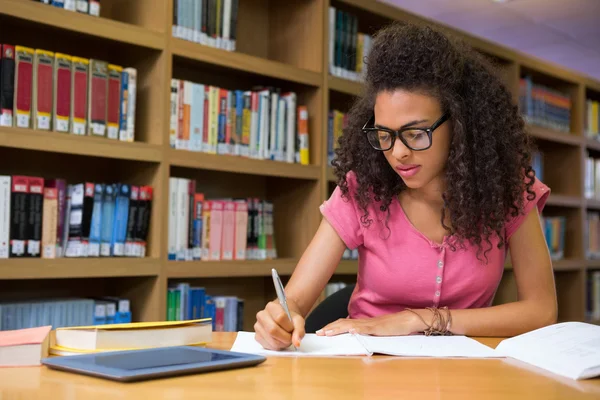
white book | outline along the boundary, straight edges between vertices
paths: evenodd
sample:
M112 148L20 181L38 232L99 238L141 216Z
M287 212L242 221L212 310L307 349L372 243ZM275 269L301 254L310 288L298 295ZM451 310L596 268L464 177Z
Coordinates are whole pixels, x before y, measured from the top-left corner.
M500 356L493 349L465 336L428 336L420 335L385 337L345 334L334 336L319 336L315 334L306 334L297 350L291 348L281 351L274 351L266 350L254 339L254 333L248 332L239 332L231 350L237 352L270 356L315 357L352 356L370 356L374 354L383 354L396 356L417 357L435 357L442 358L453 357L476 358L495 358Z
M579 322L566 322L545 327L511 338L503 340L496 348L496 352L503 356L512 358L565 377L578 380L600 376L600 326Z
M0 259L9 257L10 228L11 204L11 176L0 176Z
M231 36L231 20L232 4L232 0L223 0L223 20L221 21L222 25L222 30L221 47L225 50L230 50L231 48L230 40Z
M169 133L170 147L172 148L176 148L178 133L178 125L179 95L179 79L171 79L170 112L170 135Z
M271 93L270 104L271 109L270 112L269 139L269 144L266 156L267 159L275 160L277 152L277 140L278 118L279 94L275 92Z
M190 121L190 137L189 150L194 151L201 152L203 148L204 105L205 97L205 85L193 83L192 86L191 102Z
M259 93L260 108L259 106L260 114L259 116L260 120L259 124L260 128L259 134L258 153L258 159L268 159L269 139L269 127L270 123L269 116L270 105L269 90L264 90Z
M76 1L74 0L65 0L64 3L64 9L72 11L76 11Z
M133 142L135 138L135 124L136 110L137 76L137 69L129 67L122 70L128 74L129 81L128 84L128 100L127 107L128 105L127 116L127 131L126 142Z
M188 230L189 208L189 195L188 190L189 184L189 180L184 178L178 178L177 203L177 230L176 232L177 248L176 260L185 260L188 240Z
M336 9L333 7L329 7L329 61L328 59L329 65L329 73L333 75L337 75L336 74L334 63L335 55L334 56L335 43L335 39Z
M259 106L255 107L255 101L259 104L259 95L255 92L251 92L251 115L250 130L249 153L249 158L257 158L258 156L259 127L259 119L258 110Z
M285 160L289 163L294 163L295 157L295 149L297 132L296 125L296 118L297 100L296 93L291 92L284 95L287 105L286 109L287 119L286 123L287 127Z
M169 260L175 260L177 253L177 237L178 207L177 197L178 189L178 178L170 177L169 180L169 210L168 233L168 252Z

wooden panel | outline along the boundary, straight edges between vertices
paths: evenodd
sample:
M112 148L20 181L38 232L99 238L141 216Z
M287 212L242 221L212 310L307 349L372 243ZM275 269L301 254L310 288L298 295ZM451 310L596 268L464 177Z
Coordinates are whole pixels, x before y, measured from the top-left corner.
M323 15L323 4L326 0L289 0L285 1L271 0L269 4L269 59L275 60L301 68L317 72L322 72L323 46L327 46L327 42L323 41L324 33L323 20L329 16Z
M314 166L308 166L292 163L280 162L268 160L259 160L236 156L222 155L218 155L172 149L168 151L171 166L178 166L215 171L232 172L240 174L247 174L304 179L318 179L320 172L319 168Z
M165 16L169 15L169 10L167 7L171 6L170 1L160 0L129 0L125 1L119 0L102 0L101 5L101 17L136 25L144 28L161 32L165 32Z
M328 78L328 86L330 90L352 96L357 96L361 94L363 90L363 86L361 83L346 79L330 76Z
M242 53L266 59L269 59L269 25L270 21L269 10L269 0L251 0L247 1L239 1L238 20L236 43L236 52Z
M113 258L63 258L55 259L27 258L3 260L0 264L0 279L31 279L54 278L84 278L107 277L148 276L155 276L159 274L160 268L160 260L156 258ZM84 260L85 267L81 266Z
M531 124L526 125L526 131L537 140L541 141L554 142L562 144L562 145L579 146L583 143L583 139L581 136L558 131Z
M583 321L585 317L585 274L583 268L579 271L571 272L559 272L555 274L555 277L559 311L558 316L559 321Z
M321 85L321 77L318 73L304 69L295 67L284 63L237 52L230 52L201 45L179 39L172 39L172 50L174 55L199 62L221 67L218 71L222 73L224 68L238 71L253 75L258 75L315 86Z
M18 128L0 127L0 146L8 148L77 155L142 161L157 162L162 159L162 151L159 146L136 142L130 143L94 137L73 135L61 133Z
M553 194L572 196L582 198L583 193L581 193L582 185L583 172L581 168L581 153L579 147L568 147L557 143L547 142L538 142L537 145L543 154L544 160L543 181L551 188Z
M280 276L291 275L296 266L298 260L293 258L278 258L280 259L268 260L226 261L171 261L167 263L166 274L168 278L216 278L239 277L258 277L256 276L270 277L272 268L276 268Z
M576 208L581 207L583 199L578 196L571 196L551 193L551 194L546 203L548 206L567 207Z
M45 39L50 43L57 42L57 38L53 31L47 28L51 27L68 34L72 41L73 33L77 33L93 37L155 49L161 49L165 47L165 35L142 27L105 18L100 18L82 14L73 14L73 12L42 4L38 2L18 0L0 0L0 15L10 16L22 22L21 26L27 29L20 29L15 32L21 35L34 26L32 22L40 25L35 25L36 29L43 27ZM11 20L2 16L0 23L3 28L3 36L11 32L7 24ZM17 37L13 40L2 38L6 42L19 43L21 38ZM102 2L102 9L105 3ZM148 0L153 2L158 0Z

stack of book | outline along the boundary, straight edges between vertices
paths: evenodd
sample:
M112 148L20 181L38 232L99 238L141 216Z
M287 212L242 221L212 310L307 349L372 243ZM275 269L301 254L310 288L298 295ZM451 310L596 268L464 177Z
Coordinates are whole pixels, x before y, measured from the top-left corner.
M337 110L331 110L328 115L328 139L327 144L328 164L331 164L335 156L335 151L339 146L339 140L343 133L343 129L347 126L347 114L341 111Z
M236 47L236 34L239 0L173 0L173 17L172 36L178 38L229 51L235 51Z
M307 106L297 106L297 96L295 92L282 92L276 88L255 87L251 90L230 90L210 85L199 84L182 80L172 79L171 91L170 144L172 148L215 154L224 154L294 163L309 164L308 121Z
M108 257L115 256L144 257L146 253L146 242L150 224L152 197L152 186L138 186L120 183L112 184L93 183L89 182L69 184L63 179L44 179L40 177L22 176L0 176L0 251L0 258L25 257L57 258L64 257Z
M358 18L353 14L337 9L334 7L329 7L329 71L331 75L355 81L363 81L366 70L366 66L364 62L369 53L371 48L372 38L370 35L358 32Z
M519 105L521 112L528 123L564 132L570 133L572 101L569 95L541 84L534 83L530 75L520 79L519 94Z
M39 49L3 44L0 48L0 126L12 126L32 129L102 137L130 142L134 140L136 104L137 70L133 68L125 68L99 60L83 58Z
M66 298L4 302L0 304L0 330L12 330L38 327L47 325L56 328L84 325L105 325L131 322L130 301L124 298L109 297L95 299L81 298Z
M42 3L51 5L55 7L62 8L66 10L75 11L80 13L87 14L95 16L100 16L100 12L101 6L99 0L36 0Z
M208 318L212 320L213 331L218 332L233 332L243 330L243 322L244 300L234 296L216 296L207 294L205 287L200 287L192 286L188 283L179 283L169 287L167 297L167 321L179 321L191 319Z
M586 135L590 138L598 140L600 137L600 101L589 99L586 99L585 120L584 127Z
M273 212L273 203L255 198L239 199L226 198L218 199L205 199L204 194L196 191L196 180L171 177L169 188L169 225L168 256L170 260L188 261L193 260L215 261L226 260L261 260L277 258L274 235Z

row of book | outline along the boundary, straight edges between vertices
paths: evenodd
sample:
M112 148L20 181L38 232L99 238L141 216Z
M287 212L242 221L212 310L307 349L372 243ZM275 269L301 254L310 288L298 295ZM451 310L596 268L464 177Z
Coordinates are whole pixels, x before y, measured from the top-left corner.
M600 101L590 99L586 99L586 103L585 118L584 127L586 135L591 138L596 139L600 139Z
M239 0L173 0L173 13L172 36L197 43L229 51L235 51L236 47L236 33L238 14Z
M12 330L51 325L53 329L64 327L80 326L101 325L120 323L128 323L132 321L129 299L116 297L104 297L95 299L85 298L69 298L17 301L0 303L0 330Z
M69 185L64 179L45 179L40 177L22 176L0 176L0 254L0 258L33 257L51 258L72 257L108 257L115 256L144 257L146 252L146 241L149 229L152 198L152 188L148 186L136 186L122 183L108 184L84 182Z
M598 270L588 272L587 283L587 298L586 317L588 320L591 319L596 321L600 321L600 271Z
M588 211L586 216L585 235L586 257L589 259L600 259L600 213L595 211Z
M191 286L189 283L180 283L169 286L167 294L167 321L177 321L194 320L204 318L212 318L212 328L214 332L234 332L243 330L243 322L244 300L234 296L219 296L209 295L204 287Z
M372 44L372 37L367 34L358 32L358 19L356 15L329 6L329 74L339 77L356 81L363 81L366 68L364 61L370 51Z
M565 250L566 222L566 217L562 216L555 216L551 217L547 216L542 216L542 226L546 243L548 247L551 258L554 261L563 259Z
M571 99L569 95L544 85L538 83L534 83L530 75L520 79L519 86L519 106L524 119L529 123L563 132L570 132L572 104Z
M226 260L261 260L278 258L275 244L273 218L274 203L256 198L238 199L227 198L213 199L206 199L203 193L196 191L196 181L191 179L171 177L169 184L169 216L168 239L168 256L170 260L188 261L195 260L215 261Z
M334 109L329 111L328 116L328 137L327 143L328 165L333 161L335 155L335 151L339 146L339 139L343 133L343 129L347 126L347 122L348 118L347 113Z
M134 141L136 103L137 70L107 63L101 60L83 58L39 49L3 44L0 48L0 126L12 126L40 130L104 137L126 141Z
M297 96L295 92L282 92L276 88L257 87L247 91L231 90L172 78L171 85L170 144L172 148L215 154L224 154L294 163L309 164L308 121L307 106L297 106Z
M592 157L588 154L585 161L584 189L584 194L586 199L593 199L600 200L600 159Z
M354 250L346 249L343 254L342 259L345 260L358 260L359 256L358 249L352 249Z
M79 12L80 13L87 14L95 16L100 16L101 5L99 0L35 0L42 3L54 6L54 7L63 8L66 10Z

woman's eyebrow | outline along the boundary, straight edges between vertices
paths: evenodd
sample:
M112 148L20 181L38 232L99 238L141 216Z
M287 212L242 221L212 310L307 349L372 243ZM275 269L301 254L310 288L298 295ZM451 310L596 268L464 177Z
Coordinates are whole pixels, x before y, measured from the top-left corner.
M415 125L421 123L429 121L427 120L414 120L416 121L412 121L401 126L398 130L399 130ZM374 125L375 127L387 129L392 130L391 128L380 125L376 123Z

